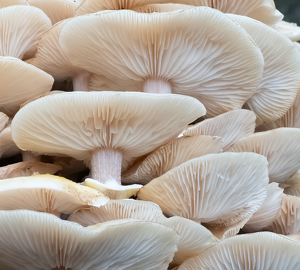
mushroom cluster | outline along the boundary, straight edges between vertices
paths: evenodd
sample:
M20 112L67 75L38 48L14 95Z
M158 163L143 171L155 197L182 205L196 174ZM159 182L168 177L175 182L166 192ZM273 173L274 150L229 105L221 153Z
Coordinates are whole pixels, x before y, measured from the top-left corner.
M185 270L190 269L233 270L300 269L300 66L300 27L285 21L272 0L64 0L0 0L0 164L0 270Z

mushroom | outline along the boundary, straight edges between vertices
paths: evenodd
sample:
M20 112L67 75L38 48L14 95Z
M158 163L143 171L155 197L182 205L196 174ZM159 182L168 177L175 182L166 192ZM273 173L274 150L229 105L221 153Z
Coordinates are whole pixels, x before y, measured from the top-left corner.
M267 160L263 156L251 153L223 153L221 154L212 154L190 160L171 170L160 177L156 178L140 189L137 195L138 199L143 200L151 201L158 204L166 216L180 216L204 224L219 238L231 236L236 234L259 208L262 204L267 194L268 179Z
M11 129L10 125L0 132L0 158L10 157L18 154L22 151L17 147L12 138Z
M281 21L277 23L272 27L284 35L292 41L296 41L300 40L300 27L298 27L296 23L290 23L285 21Z
M34 101L25 106L17 113L12 122L13 138L19 148L32 151L41 152L51 155L58 153L72 157L79 160L84 160L91 166L91 178L85 181L86 185L96 188L113 199L130 197L136 193L141 185L121 186L121 170L127 169L136 159L149 153L159 146L168 142L173 139L192 121L205 114L205 109L201 103L194 98L176 95L160 95L140 93L104 92L71 92L47 96Z
M34 56L35 51L37 43L43 34L51 28L51 22L44 12L37 8L29 6L11 6L4 8L0 9L0 20L1 32L0 39L1 43L0 48L0 56L10 56L22 59L24 58L26 59Z
M56 269L80 270L89 269L100 270L116 269L121 270L125 269L136 270L140 269L155 270L162 270L167 268L174 255L179 237L174 230L159 224L145 221L131 220L113 221L84 228L80 225L72 222L62 220L52 215L24 210L17 211L0 211L0 221L1 225L0 236L0 269L25 269L29 270L46 269Z
M268 161L268 166L270 183L273 182L283 183L287 179L291 177L300 167L300 157L299 153L300 141L300 129L292 128L280 128L269 131L257 133L244 138L235 143L228 151L231 152L253 152L262 155L266 157Z
M9 117L3 113L1 111L0 113L0 132L4 129L7 124L9 120Z
M50 19L53 25L62 20L73 17L74 16L77 5L76 3L68 0L27 0L29 4L29 5L34 6L42 10Z
M299 242L283 236L268 232L262 232L253 234L239 235L222 241L194 258L189 259L179 266L178 270L212 269L225 270L238 270L243 269L247 270L254 269L281 269L290 270L299 269L300 265L299 253L300 251L300 244Z
M238 25L221 12L205 7L197 7L187 10L181 10L174 12L145 14L127 10L104 12L100 12L70 19L62 28L58 41L72 64L97 75L92 78L97 79L99 87L95 87L95 80L93 89L102 90L103 82L101 78L105 78L106 89L111 87L109 81L112 82L112 87L120 87L112 90L127 91L136 90L153 93L174 93L192 96L201 101L207 109L207 117L215 116L234 109L240 109L243 103L254 94L262 77L263 67L263 58L260 51L242 27Z
M223 145L222 139L218 137L204 136L194 136L192 137L188 137L178 138L159 148L146 157L135 164L129 169L122 174L122 182L127 184L140 183L144 185L153 179L162 175L177 166L191 159L213 153L220 153Z
M112 220L129 219L136 219L146 221L156 222L171 228L177 232L180 238L177 246L178 250L175 254L171 265L176 265L180 264L188 258L196 256L217 243L218 241L211 233L209 230L197 223L187 219L179 217L166 218L162 213L161 209L154 203L144 201L126 200L111 200L105 205L98 207L91 206L90 208L83 208L78 210L71 214L68 220L78 223L83 226L90 226L99 223L101 223Z
M237 141L241 139L254 133L256 117L254 113L248 110L234 110L229 112L225 113L213 118L205 120L195 125L190 127L183 132L183 136L188 137L190 136L203 135L217 136L223 138L223 150L226 151Z
M2 8L14 5L28 5L28 4L27 0L1 0L0 4L0 8Z
M145 13L162 12L168 12L177 10L182 9L191 9L195 7L190 5L178 4L168 3L166 4L151 4L135 7L131 9L133 10L140 13Z
M69 214L81 207L92 205L100 206L108 202L110 200L100 192L85 186L80 185L64 178L51 175L35 175L37 176L11 178L0 181L0 210L12 210L25 209L43 212L47 212L55 215L59 217L62 213Z

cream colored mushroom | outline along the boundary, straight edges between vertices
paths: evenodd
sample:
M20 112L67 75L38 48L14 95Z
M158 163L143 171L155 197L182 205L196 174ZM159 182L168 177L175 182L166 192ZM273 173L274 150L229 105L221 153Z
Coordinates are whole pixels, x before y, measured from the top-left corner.
M0 158L10 157L18 154L21 153L21 150L17 147L12 138L11 129L10 125L0 132Z
M292 41L296 41L300 40L300 27L298 27L296 23L291 23L284 21L280 21L273 26L274 28L275 29L284 35Z
M4 129L7 124L9 120L9 117L3 113L1 111L0 113L0 132Z
M28 4L27 0L1 0L0 4L0 8L2 8L14 5L28 5Z

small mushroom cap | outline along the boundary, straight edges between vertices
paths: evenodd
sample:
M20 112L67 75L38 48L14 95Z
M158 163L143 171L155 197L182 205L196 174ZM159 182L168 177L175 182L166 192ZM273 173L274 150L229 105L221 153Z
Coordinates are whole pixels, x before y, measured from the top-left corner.
M228 14L229 17L241 25L253 39L256 44L260 48L264 58L264 71L262 81L261 81L257 91L245 104L257 115L257 125L273 121L283 116L290 107L295 99L300 85L300 53L291 41L270 27L262 23L247 17L238 15Z
M95 190L78 184L64 178L50 175L38 175L36 176L12 178L0 181L0 210L8 210L25 209L43 212L47 212L59 215L61 213L69 214L81 207L89 205L97 205L99 206L105 204L109 199L101 193Z
M138 191L138 199L143 200L152 201L158 204L166 215L171 216L175 215L187 218L198 222L205 223L214 229L215 235L222 236L218 235L218 229L227 236L236 234L239 230L261 206L267 194L268 179L267 162L266 158L260 155L255 154L243 153L232 155L232 153L224 153L220 154L212 154L190 160L171 170L160 177L154 179Z
M271 183L268 187L267 197L265 199L262 205L253 215L247 223L243 228L242 230L245 232L257 232L265 228L271 224L277 215L281 207L282 199L284 195L283 193L283 189L278 187L278 183Z
M7 124L9 120L9 117L3 113L1 111L0 113L0 132L4 129Z
M131 87L133 83L159 80L171 85L172 93L187 95L195 97L203 103L207 110L207 117L215 116L234 109L240 109L243 103L254 94L261 80L263 72L263 58L261 52L243 28L238 25L221 12L205 7L196 7L192 9L166 13L155 13L147 14L126 10L96 13L77 17L67 22L62 29L59 40L61 46L73 65L106 77L105 83L113 81L112 89L120 85L119 91L131 91L139 87ZM125 84L120 83L126 80L132 82ZM142 87L139 91L143 91Z
M64 269L81 270L86 269L103 270L116 269L121 270L125 269L136 270L144 269L155 270L160 270L167 269L168 265L171 261L177 249L176 247L179 237L175 231L165 226L155 223L144 221L131 220L113 221L85 228L78 224L71 222L62 220L52 215L23 210L17 211L0 211L0 221L1 225L0 238L0 269L24 269L28 270L47 269Z
M29 5L27 1L28 0L1 0L0 4L0 8L2 8L14 5Z
M34 6L42 10L50 19L53 25L60 21L61 21L68 18L74 17L75 13L75 10L77 6L75 2L68 0L27 0L29 4L29 5Z
M140 93L106 92L73 92L47 96L34 101L22 108L14 118L12 124L13 138L17 145L23 149L40 152L65 154L78 160L89 160L93 150L101 148L122 149L123 167L126 168L132 159L142 156L152 151L159 146L169 141L176 136L192 121L205 114L205 108L200 102L191 97L175 95L161 95Z
M193 221L179 217L174 217L167 219L162 213L161 209L155 204L151 202L130 200L112 200L100 207L93 207L77 210L67 219L78 223L84 226L88 226L112 220L127 219L135 219L154 222L162 224L175 230L179 234L180 238L177 246L178 250L175 254L172 265L180 264L186 259L197 255L218 242L218 241L209 230Z
M300 243L296 241L283 236L268 232L262 232L260 233L240 235L222 241L199 255L184 262L177 270L213 269L224 270L236 270L271 269L278 270L282 269L289 270L299 269L300 265L300 260L299 256L300 248Z
M265 156L267 159L269 164L268 166L270 182L276 182L281 183L290 177L299 169L300 165L300 157L299 153L300 145L300 129L294 128L280 128L269 131L257 133L244 138L235 143L229 150L231 152L253 152Z
M50 20L43 11L35 7L27 6L12 6L0 9L0 18L1 32L0 39L1 43L0 50L0 56L10 56L22 59L25 54L27 58L33 57L36 49L37 42L41 38L43 34L51 28L51 22Z
M195 125L190 127L182 133L185 136L206 135L222 137L223 141L223 148L226 152L234 143L242 138L250 135L254 133L256 117L254 113L248 110L244 110L235 110L222 114L211 119L205 120Z
M138 162L128 170L122 174L122 182L127 184L140 183L144 185L153 179L162 175L177 166L191 159L213 153L220 153L223 145L222 139L218 137L204 136L192 136L194 137L178 138L157 149L144 159Z
M10 157L16 155L20 153L21 151L16 145L12 138L11 129L10 125L0 132L0 158Z
M51 88L54 81L53 77L41 70L16 58L10 57L0 57L0 111L4 112L9 116L13 116L19 109L21 104L32 98L41 94L49 92Z
M284 21L280 21L273 26L274 28L275 29L284 35L292 41L296 41L300 40L300 27L298 27L296 23L291 23Z
M40 162L36 162L26 161L25 162L21 162L12 164L4 167L0 167L0 179L5 179L18 177L35 175L38 174L54 174L62 169L62 167L58 165L54 164L49 164Z

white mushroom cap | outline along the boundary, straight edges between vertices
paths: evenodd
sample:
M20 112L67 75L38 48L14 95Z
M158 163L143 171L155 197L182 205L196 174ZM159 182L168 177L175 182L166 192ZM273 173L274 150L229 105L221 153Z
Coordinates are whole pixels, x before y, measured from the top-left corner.
M195 125L190 127L182 133L185 136L206 135L222 137L223 141L223 148L225 152L237 141L241 139L254 133L256 117L254 113L248 110L235 110L225 113L213 118L205 120Z
M293 41L297 41L300 40L300 27L298 27L296 23L290 23L285 21L281 21L277 23L272 27L284 35L288 38Z
M300 257L299 259L300 246L299 242L277 234L266 232L261 233L240 235L225 240L212 247L201 254L184 262L177 270L213 269L224 270L234 270L273 269L281 270L279 269L292 270L299 269L300 265Z
M207 117L218 115L234 109L240 109L243 103L254 94L262 77L263 67L263 58L260 51L243 28L238 25L221 12L205 7L196 7L192 9L166 13L157 13L147 14L126 10L107 12L102 12L76 17L65 24L61 32L59 39L60 44L73 65L108 78L105 82L113 81L113 89L120 85L119 91L132 91L132 83L144 82L142 91L149 92L164 92L188 95L196 98L202 102L207 110ZM125 84L115 82L119 80L132 82Z
M195 136L189 137L178 138L157 149L144 159L138 162L128 170L122 174L122 182L127 184L132 183L140 183L144 185L153 179L160 176L175 167L191 159L209 154L222 152L221 151L223 144L222 139L218 137L204 136Z
M264 74L257 91L245 104L257 115L257 125L273 121L283 116L290 107L295 99L300 85L300 53L291 41L270 27L264 24L247 17L243 16L228 14L229 17L241 25L248 33L261 50L264 57Z
M42 10L50 19L53 25L56 23L65 19L73 17L75 14L75 10L77 6L78 5L74 2L69 0L27 0L29 4L29 5L34 6Z
M239 230L261 206L267 194L268 179L267 162L266 158L260 155L247 153L234 154L230 153L223 153L221 154L212 154L190 160L171 170L165 174L153 180L139 190L137 195L140 200L152 201L158 204L166 215L171 216L175 215L187 218L197 222L206 223L216 236L222 238L224 232L224 237L236 234Z
M1 111L0 113L0 132L4 129L7 124L9 120L9 117L3 113Z
M16 155L20 153L21 151L16 145L12 138L11 129L10 125L0 132L0 158L10 157Z
M244 138L235 143L229 150L231 152L252 152L257 153L266 157L268 161L268 166L270 182L276 182L280 183L283 182L294 174L300 167L300 157L299 153L300 145L300 129L294 128L280 128L269 131L257 133Z
M28 5L28 4L27 0L1 0L0 3L0 8L2 8L14 5Z
M162 224L175 230L179 234L180 238L177 246L178 250L175 254L172 265L180 264L186 259L197 255L218 242L218 240L213 236L211 232L204 227L190 220L179 217L173 217L168 219L164 217L160 208L155 204L151 202L130 200L112 200L100 207L92 207L75 211L68 219L68 220L79 223L84 226L88 226L112 220L127 219L135 219L154 222Z
M0 111L4 112L9 116L13 116L19 109L21 104L32 98L41 94L46 93L50 91L54 80L50 75L39 69L16 58L10 57L0 57Z
M36 176L12 178L0 181L0 210L9 210L26 209L35 211L52 213L59 216L62 213L69 214L81 207L92 205L100 206L108 202L110 198L108 198L98 191L78 184L64 178L50 175L38 175Z
M179 237L174 230L159 224L151 222L132 220L113 221L85 228L75 223L61 220L53 215L23 210L21 211L0 211L0 221L1 225L0 238L0 269L22 269L27 270L50 269L62 269L83 270L87 269L100 270L116 269L121 270L125 269L136 270L144 269L151 270L160 270L167 269L168 265L172 260Z
M0 39L1 43L0 50L0 56L10 56L22 59L26 53L27 58L33 57L35 52L37 43L43 34L51 28L51 22L44 12L39 9L35 7L27 6L12 6L0 9L0 20L1 32Z

